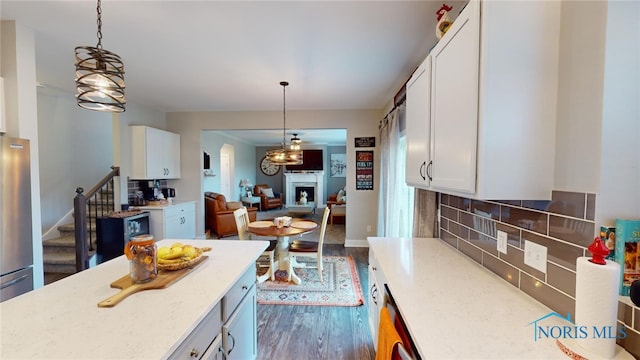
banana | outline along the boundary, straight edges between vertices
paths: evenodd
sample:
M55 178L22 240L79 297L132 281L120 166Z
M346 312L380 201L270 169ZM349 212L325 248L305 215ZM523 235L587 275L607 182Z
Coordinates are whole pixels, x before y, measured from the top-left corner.
M183 261L180 257L179 259L159 259L156 261L160 264L172 264L179 263Z

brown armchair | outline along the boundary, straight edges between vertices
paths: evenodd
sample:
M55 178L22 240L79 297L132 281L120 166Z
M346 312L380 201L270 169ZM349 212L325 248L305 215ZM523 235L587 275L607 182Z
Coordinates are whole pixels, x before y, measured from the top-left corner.
M258 184L254 186L253 195L261 197L261 208L263 211L275 208L282 208L283 204L283 198L281 193L274 192L274 197L269 197L260 191L262 188L266 189L271 187L267 184Z
M243 206L241 202L227 202L224 195L212 192L205 192L205 227L210 230L212 237L214 234L219 238L238 234L233 211ZM258 209L254 207L247 208L250 221L256 221L257 211Z

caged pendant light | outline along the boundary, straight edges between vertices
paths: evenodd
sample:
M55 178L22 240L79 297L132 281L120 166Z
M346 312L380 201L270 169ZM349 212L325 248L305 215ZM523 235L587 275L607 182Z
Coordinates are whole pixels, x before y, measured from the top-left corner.
M77 104L82 108L99 111L112 112L124 112L126 101L125 97L124 68L123 62L118 55L102 48L102 39L101 0L97 0L97 35L98 41L96 47L82 46L75 47L76 85L76 92Z
M301 139L297 137L297 133L293 133L293 136L295 136L291 138L291 142L290 149L293 150L300 150L301 146Z
M303 164L303 152L299 149L293 149L293 147L287 148L285 140L286 130L286 88L289 84L288 82L284 81L279 83L283 88L283 137L280 149L267 150L266 155L267 159L272 163L278 165L298 165Z

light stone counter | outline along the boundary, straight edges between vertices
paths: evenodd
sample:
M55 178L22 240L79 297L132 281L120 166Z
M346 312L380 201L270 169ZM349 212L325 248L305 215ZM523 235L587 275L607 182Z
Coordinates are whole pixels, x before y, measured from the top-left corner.
M413 238L377 238L369 237L368 241L372 252L386 280L391 293L409 330L410 335L423 359L567 359L568 357L561 352L553 339L539 339L534 342L534 327L530 323L550 313L550 309L516 288L438 239Z
M99 308L96 304L120 291L109 287L111 283L129 272L129 261L122 256L0 304L0 359L162 359L168 357L204 317L221 299L244 272L255 265L255 261L269 244L265 241L185 240L166 239L158 242L158 246L179 242L200 247L211 246L213 250L205 254L210 258L192 272L167 288L158 290L147 290L131 295L112 308Z
M186 204L190 203L194 203L197 201L193 200L189 201L181 200L176 200L174 199L170 201L172 202L162 205L132 205L131 204L130 209L138 209L143 211L148 210L161 210L172 206Z

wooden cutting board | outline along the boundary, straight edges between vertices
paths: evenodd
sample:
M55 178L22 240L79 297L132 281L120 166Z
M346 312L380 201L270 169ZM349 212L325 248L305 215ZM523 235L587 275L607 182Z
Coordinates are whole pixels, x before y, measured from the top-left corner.
M161 270L156 278L148 283L134 284L128 274L110 284L110 287L120 289L122 290L114 295L98 303L98 307L113 307L130 295L141 291L148 290L161 289L166 288L191 272L201 264L208 260L208 256L203 256L202 260L192 267L173 271L165 270Z

